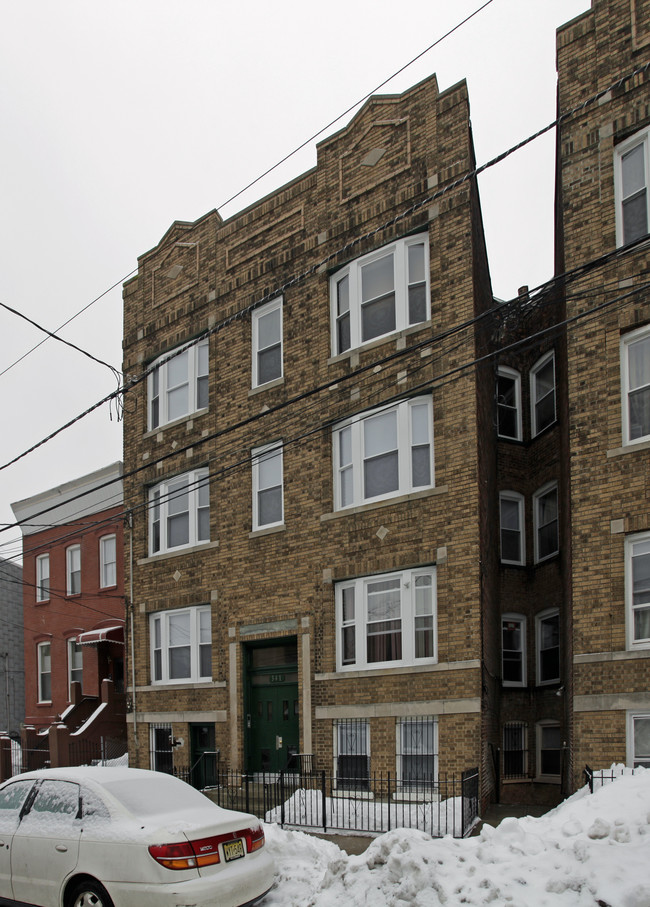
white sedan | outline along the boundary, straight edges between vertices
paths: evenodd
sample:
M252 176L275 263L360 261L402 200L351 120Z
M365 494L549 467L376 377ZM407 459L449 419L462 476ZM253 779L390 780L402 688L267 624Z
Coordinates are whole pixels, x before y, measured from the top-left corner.
M240 907L260 900L273 884L274 870L271 859L264 849L265 838L261 822L250 814L223 809L180 780L169 775L138 769L103 767L78 767L35 771L15 776L0 786L0 904L36 905L40 907Z

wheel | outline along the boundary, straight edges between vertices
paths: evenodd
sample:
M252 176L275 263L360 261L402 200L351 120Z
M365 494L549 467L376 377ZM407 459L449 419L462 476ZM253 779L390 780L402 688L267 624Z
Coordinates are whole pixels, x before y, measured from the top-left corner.
M114 907L113 902L104 887L100 883L93 879L83 879L73 885L66 900L66 907Z

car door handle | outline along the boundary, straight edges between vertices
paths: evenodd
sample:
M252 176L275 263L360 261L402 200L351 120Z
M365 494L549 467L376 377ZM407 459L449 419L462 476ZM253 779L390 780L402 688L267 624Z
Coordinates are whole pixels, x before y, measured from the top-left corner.
M55 849L59 852L63 853L67 852L68 848L63 844L56 844Z

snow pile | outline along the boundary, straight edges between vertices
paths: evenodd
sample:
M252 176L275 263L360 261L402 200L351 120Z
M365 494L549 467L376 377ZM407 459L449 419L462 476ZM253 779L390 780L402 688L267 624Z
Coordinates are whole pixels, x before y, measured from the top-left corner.
M637 770L597 789L592 796L586 787L541 818L505 819L498 827L484 826L479 836L463 840L446 837L438 840L416 830L396 830L377 837L362 856L348 856L333 843L270 825L265 826L269 850L277 865L276 885L264 901L264 907L353 907L360 904L375 907L430 907L441 905L511 904L515 907L559 907L650 907L650 771Z

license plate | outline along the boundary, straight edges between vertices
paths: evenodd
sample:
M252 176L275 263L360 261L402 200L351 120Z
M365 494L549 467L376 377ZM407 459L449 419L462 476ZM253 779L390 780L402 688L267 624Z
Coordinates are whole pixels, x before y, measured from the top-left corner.
M227 862L241 858L245 856L244 846L242 840L239 839L234 841L224 843L223 845L225 860Z

